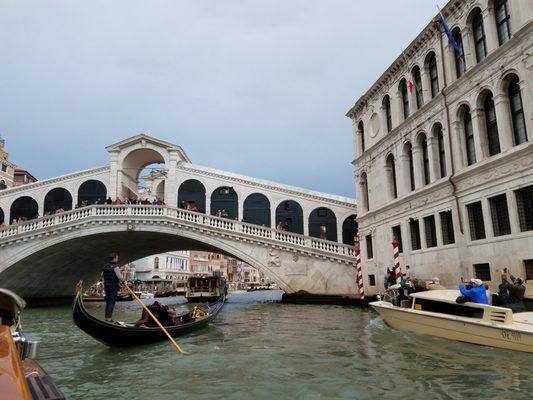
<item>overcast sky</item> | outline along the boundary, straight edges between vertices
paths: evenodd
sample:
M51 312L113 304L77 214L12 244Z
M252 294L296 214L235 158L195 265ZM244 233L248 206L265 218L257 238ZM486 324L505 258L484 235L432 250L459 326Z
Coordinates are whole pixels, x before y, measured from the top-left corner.
M352 132L350 120L344 114L436 14L436 2L431 0L319 0L105 1L0 0L0 131L13 162L42 179L106 164L108 160L105 146L139 133L146 133L182 146L194 163L224 170L340 195L354 197Z

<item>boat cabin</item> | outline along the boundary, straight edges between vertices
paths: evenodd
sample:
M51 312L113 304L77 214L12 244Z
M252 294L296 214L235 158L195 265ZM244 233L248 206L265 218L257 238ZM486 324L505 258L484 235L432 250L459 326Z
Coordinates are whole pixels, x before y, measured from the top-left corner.
M491 305L468 302L461 304L456 303L456 299L461 293L457 290L439 290L437 291L427 291L414 293L410 295L410 308L419 311L423 311L465 317L473 318L489 322L495 322L508 324L513 322L513 311L508 308L493 306Z
M210 277L190 277L187 282L185 298L190 302L210 302L215 301L224 296L227 295L227 287L225 278L218 276L214 276Z

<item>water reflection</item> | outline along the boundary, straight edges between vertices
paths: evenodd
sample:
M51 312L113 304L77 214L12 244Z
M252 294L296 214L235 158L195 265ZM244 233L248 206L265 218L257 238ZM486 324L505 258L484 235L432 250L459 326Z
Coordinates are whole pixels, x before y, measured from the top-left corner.
M418 399L502 398L529 399L533 386L530 369L531 355L398 332L388 328L374 312L350 307L306 305L286 305L273 302L280 294L271 292L256 292L232 296L213 324L206 329L179 339L180 344L193 354L182 357L166 342L129 349L110 349L84 334L72 324L70 308L29 309L24 314L25 330L42 341L39 361L55 378L70 398L99 399L107 397L137 399L173 399L185 397L203 399L270 399L274 398L337 399L403 398ZM142 313L136 303L118 303L117 319L132 321ZM103 314L103 304L90 304L91 312ZM187 308L182 299L164 299L178 307Z

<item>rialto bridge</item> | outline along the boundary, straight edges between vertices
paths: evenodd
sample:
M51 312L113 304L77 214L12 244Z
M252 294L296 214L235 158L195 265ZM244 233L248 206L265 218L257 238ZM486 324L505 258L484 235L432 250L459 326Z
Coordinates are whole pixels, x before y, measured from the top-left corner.
M74 282L80 278L90 282L97 280L107 255L112 251L119 251L122 264L156 253L174 250L205 250L223 253L241 260L262 271L288 293L303 291L316 295L355 296L355 280L353 238L357 232L355 200L275 183L195 165L180 147L145 135L139 135L107 147L110 157L108 165L0 191L0 222L6 225L0 229L0 286L12 289L29 298L67 297L71 295ZM137 204L125 205L105 204L106 199L138 199L142 197L164 200L164 205ZM147 176L140 176L146 166L158 164L158 169ZM138 191L140 179L149 186L142 194Z

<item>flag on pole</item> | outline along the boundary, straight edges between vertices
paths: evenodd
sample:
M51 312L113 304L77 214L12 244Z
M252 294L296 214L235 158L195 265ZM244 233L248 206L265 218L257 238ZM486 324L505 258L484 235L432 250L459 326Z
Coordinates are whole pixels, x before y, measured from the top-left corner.
M440 21L440 22L448 38L450 43L453 47L458 56L461 56L462 52L461 46L458 44L449 27L443 15L439 9Z

